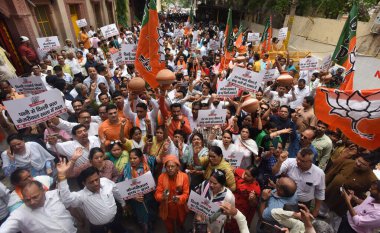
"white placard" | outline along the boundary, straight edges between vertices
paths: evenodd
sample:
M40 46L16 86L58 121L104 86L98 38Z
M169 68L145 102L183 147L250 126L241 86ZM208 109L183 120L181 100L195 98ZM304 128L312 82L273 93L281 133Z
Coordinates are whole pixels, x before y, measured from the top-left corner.
M243 152L235 152L227 156L224 156L224 159L228 162L229 162L231 166L235 167L239 167L241 164L242 160L244 156Z
M281 41L285 40L287 36L288 28L289 27L285 27L283 28L282 28L279 30L278 39Z
M111 58L116 65L119 66L123 64L125 64L125 62L123 54L121 50L113 54L111 54Z
M277 69L270 69L266 70L260 71L260 75L263 75L263 81L266 82L271 81L277 79L280 75L280 74Z
M174 38L179 38L183 37L183 33L182 29L175 29L173 34Z
M217 125L221 125L225 123L226 119L227 110L225 109L213 109L211 110L199 110L198 115L197 122L197 126L204 127L212 126Z
M218 97L233 97L237 96L238 92L239 89L236 87L228 85L230 84L226 79L222 80L223 81L218 80L218 84L217 93Z
M321 67L321 71L323 72L327 72L329 69L331 65L332 60L332 56L331 54L323 58Z
M50 36L52 37L47 37L37 38L37 42L39 46L39 49L43 51L48 51L54 49L60 48L60 44L57 36Z
M38 94L20 99L11 100L3 102L11 118L17 129L20 129L44 122L50 119L63 113L67 110L65 105L60 90L55 89Z
M231 84L232 85L237 87L243 90L248 90L246 91L253 92L258 91L261 86L261 84L263 80L263 75L260 75L260 73L255 72L236 66L235 66L232 71L230 75L227 79Z
M301 71L302 70L314 70L318 69L318 59L314 57L310 57L308 58L304 58L300 59L299 66Z
M100 29L102 33L105 38L109 38L110 37L119 35L119 32L116 25L114 24L111 24L104 26L100 28Z
M22 77L10 79L8 80L12 87L15 88L16 92L24 94L26 93L37 94L43 92L47 90L41 78L37 77L32 77L28 76L30 77Z
M87 26L87 22L85 18L83 19L76 20L76 23L79 28L81 28Z
M123 181L123 182L116 183L116 185L122 198L127 200L130 199L134 198L139 195L148 193L154 190L155 190L156 186L154 179L151 172L149 171L144 174L136 178L131 179Z
M192 48L196 48L198 43L198 31L193 31L193 37L191 46Z
M137 45L135 44L122 44L121 50L122 50L125 63L126 64L134 64L136 57Z
M220 45L219 41L218 41L211 39L209 43L210 49L215 51L219 50L220 46Z
M189 209L200 215L206 216L209 218L215 214L220 208L220 206L216 203L211 202L211 201L195 192L191 190L187 204Z
M249 42L258 41L260 40L260 33L248 33L247 37L247 41Z

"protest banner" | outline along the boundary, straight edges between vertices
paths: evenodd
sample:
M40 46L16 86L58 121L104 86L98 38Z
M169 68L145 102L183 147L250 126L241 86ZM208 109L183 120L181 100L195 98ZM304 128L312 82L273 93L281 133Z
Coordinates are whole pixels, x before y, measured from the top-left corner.
M281 28L279 31L278 36L278 40L282 41L286 39L288 30L288 27L283 27L285 28Z
M128 179L122 182L116 183L116 185L122 198L128 200L134 198L140 194L145 194L155 190L156 186L154 179L151 172L149 171L144 174L136 178L130 179Z
M321 66L321 71L323 72L327 72L329 69L331 65L332 61L332 56L330 53L329 55L323 58Z
M60 91L56 89L48 91L35 95L19 99L11 100L3 102L11 118L17 129L20 129L44 122L50 119L63 113L67 110L65 105Z
M8 80L12 87L19 93L24 94L28 93L33 94L37 94L43 92L47 90L46 87L40 77L32 77L28 76L30 77L22 77L10 79Z
M220 97L233 97L237 96L238 92L239 89L237 87L233 86L229 86L230 83L225 79L221 81L219 79L218 81L217 96Z
M212 109L210 110L199 110L198 114L197 125L200 127L206 127L216 125L224 124L226 120L227 109Z
M86 19L78 19L80 20L76 20L76 23L79 28L81 28L87 26L87 22Z
M183 37L183 31L180 29L175 29L173 35L174 38L177 39L175 38L179 38Z
M263 81L266 82L271 81L277 79L280 75L280 74L277 69L267 69L269 70L264 70L259 72L262 77L263 75Z
M304 58L300 59L299 66L301 71L302 70L314 70L318 69L318 59L314 57L310 57L308 58Z
M39 46L39 49L43 51L51 51L49 50L60 48L60 44L57 36L50 36L52 37L47 37L37 38L37 42Z
M136 44L122 44L121 50L123 53L124 60L126 65L130 64L134 64L136 58L136 54L137 46Z
M211 39L209 43L210 49L216 51L220 48L220 42L215 40Z
M236 152L233 153L227 156L224 156L224 159L228 162L229 162L231 166L235 167L239 167L241 164L242 160L244 156L245 155L241 152L236 151Z
M198 31L193 31L193 37L191 45L191 48L196 48L198 43Z
M211 201L195 192L191 190L187 204L188 208L198 214L206 216L208 218L212 217L220 208L220 206L216 203L211 202Z
M243 90L246 90L252 92L258 91L261 86L261 84L263 80L263 75L260 75L260 73L255 72L236 66L235 66L232 71L230 75L227 79L231 84L232 85L237 87Z
M123 53L121 50L113 54L111 54L111 59L113 60L114 64L118 66L121 65L125 64L124 55L123 57Z
M260 40L260 33L248 33L247 37L247 41L249 42L258 41Z
M110 37L119 35L119 32L116 25L114 24L111 24L104 26L100 28L100 29L102 33L105 38L109 38Z

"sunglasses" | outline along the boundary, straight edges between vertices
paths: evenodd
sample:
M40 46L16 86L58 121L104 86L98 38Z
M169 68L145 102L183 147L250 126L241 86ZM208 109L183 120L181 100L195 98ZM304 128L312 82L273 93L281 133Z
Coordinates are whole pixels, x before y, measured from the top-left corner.
M112 141L111 140L110 145L117 144L121 144L121 141L119 140L114 140L116 141Z

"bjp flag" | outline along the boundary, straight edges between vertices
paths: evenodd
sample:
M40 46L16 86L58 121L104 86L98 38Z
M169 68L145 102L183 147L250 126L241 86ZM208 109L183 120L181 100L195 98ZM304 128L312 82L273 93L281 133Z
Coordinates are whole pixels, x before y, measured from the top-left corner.
M338 128L353 142L360 146L370 150L377 149L380 145L380 89L366 90L342 90L326 88L318 88L316 92L314 110L317 118L322 121L336 128Z

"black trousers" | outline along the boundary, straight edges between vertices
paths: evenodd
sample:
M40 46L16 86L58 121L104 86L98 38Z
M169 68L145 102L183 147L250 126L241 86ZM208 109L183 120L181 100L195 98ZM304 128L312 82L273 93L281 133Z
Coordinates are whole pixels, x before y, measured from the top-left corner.
M337 233L357 233L350 225L347 218L347 215L344 215L342 218L342 220Z
M128 233L128 232L124 227L122 224L122 212L118 207L118 210L113 221L107 224L103 225L94 225L90 223L90 232L93 233L108 233L109 229L110 231L111 229L112 233Z

